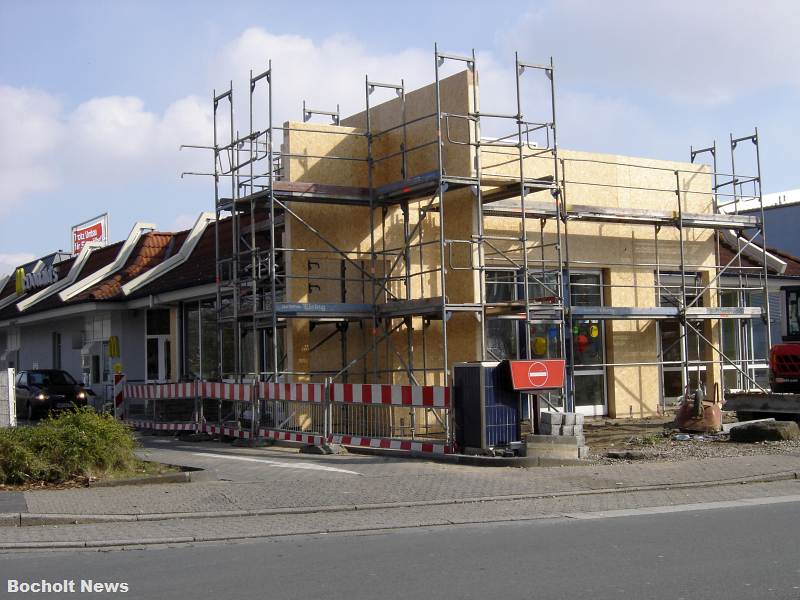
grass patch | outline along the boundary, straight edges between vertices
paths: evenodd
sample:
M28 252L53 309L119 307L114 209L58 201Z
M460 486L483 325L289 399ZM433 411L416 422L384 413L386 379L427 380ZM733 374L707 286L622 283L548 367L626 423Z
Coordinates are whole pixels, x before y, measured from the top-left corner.
M108 474L106 478L111 479L130 479L147 477L151 476L181 472L181 469L172 465L168 465L160 463L148 461L137 460L129 469L118 470Z
M143 467L134 454L137 444L129 428L109 415L98 413L88 407L51 416L40 422L38 426L0 429L0 485L60 484L71 481L113 476L119 473L132 473Z
M629 445L642 446L656 446L665 439L664 433L651 433L645 435L631 438L628 443Z

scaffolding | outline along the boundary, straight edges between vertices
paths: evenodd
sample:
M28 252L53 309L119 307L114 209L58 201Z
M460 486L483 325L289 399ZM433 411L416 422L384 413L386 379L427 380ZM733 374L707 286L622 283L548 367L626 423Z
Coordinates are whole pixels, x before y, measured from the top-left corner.
M555 408L575 410L581 327L602 340L607 322L677 323L677 337L665 348L657 337L653 361L607 359L605 348L596 368L650 367L680 369L681 395L705 384L713 369L735 369L742 387L760 387L749 367L753 357L726 357L713 325L732 318L743 336L750 320L765 319L769 346L770 318L758 133L730 140L731 173L718 173L716 145L691 151L691 162L708 153L712 167L682 168L560 151L557 142L555 68L552 59L543 65L514 59L514 112L485 112L480 108L477 57L445 53L434 48L433 97L422 111L401 83L384 83L365 77L365 112L342 119L340 112L302 107L302 123L273 124L273 67L249 78L247 133L236 131L233 84L213 97L213 164L219 352L219 372L231 380L388 382L449 385L455 318L477 322L478 351L472 360L502 359L488 341L490 323L508 328L517 338L516 359L543 356L567 360L566 388L562 398L545 399ZM586 225L648 230L648 260L602 260L570 253L570 246L586 235ZM306 349L309 356L338 338L340 361L336 368L299 369L289 361L290 330L298 320L326 334ZM363 245L347 247L337 242L305 210L306 205L358 209L365 220L346 224L363 231ZM445 65L463 65L469 95L456 111L447 95L454 88L441 73ZM530 100L523 89L532 77L545 86L547 115L536 120L528 116ZM297 178L294 172L315 173L309 165L332 165L338 174L353 173L347 185ZM332 151L316 153L290 146L293 134L333 138ZM756 175L737 174L735 153L744 142L751 142L756 152ZM614 206L595 201L607 193L649 199L641 208ZM646 289L657 298L653 306L619 303L614 295L639 294ZM692 260L689 249L707 243L717 244L713 262ZM734 259L720 265L719 243L724 235L735 239ZM447 288L459 277L476 291L467 301ZM592 176L603 168L623 169L629 181ZM575 275L587 269L600 269L600 283L585 283ZM755 247L762 255L762 265L749 267L741 259ZM615 281L609 274L617 265L633 273L630 282ZM761 214L739 213L740 202L757 199ZM318 243L314 248L296 244L292 228ZM375 105L374 95L388 92L395 97ZM689 210L704 198L710 201L709 210ZM759 294L763 305L753 307L751 299ZM707 188L696 183L704 178L714 180ZM457 159L470 167L452 169ZM545 332L546 353L538 346ZM304 273L293 267L305 260ZM483 137L488 128L500 133Z

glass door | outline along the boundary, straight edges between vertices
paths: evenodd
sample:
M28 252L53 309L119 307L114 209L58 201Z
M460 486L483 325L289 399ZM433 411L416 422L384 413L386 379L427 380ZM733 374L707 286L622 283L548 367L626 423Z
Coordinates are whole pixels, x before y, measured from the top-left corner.
M607 414L604 326L604 321L593 319L574 319L571 336L574 362L575 412L590 416L601 416ZM603 306L602 275L596 272L572 272L570 278L571 300L572 306Z
M165 382L170 380L171 349L169 336L148 336L147 341L146 357L147 379L148 382Z
M171 380L171 352L170 329L170 309L155 309L147 311L146 322L146 352L145 361L147 382L165 382Z

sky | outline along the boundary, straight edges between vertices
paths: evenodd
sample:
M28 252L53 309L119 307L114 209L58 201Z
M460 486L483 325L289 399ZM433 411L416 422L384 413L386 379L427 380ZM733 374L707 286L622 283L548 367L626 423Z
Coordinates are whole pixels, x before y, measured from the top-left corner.
M49 251L70 248L70 226L108 211L111 240L124 239L136 221L152 223L165 232L190 227L201 211L213 210L213 183L209 177L180 177L183 171L208 171L213 162L209 151L179 149L180 144L211 143L211 95L233 83L238 124L245 125L248 71L260 72L273 60L275 123L301 119L302 100L323 110L340 104L343 115L364 110L364 75L378 81L405 81L408 90L433 81L435 42L442 51L464 54L476 49L483 112L511 111L514 103L514 52L527 62L555 61L559 145L565 148L687 161L690 146L703 147L717 141L721 171L729 167L728 137L748 135L758 126L764 193L800 188L800 54L795 36L800 27L800 2L775 0L745 2L737 0L474 2L284 2L149 0L86 1L0 0L0 274ZM753 151L737 150L737 173L751 170ZM526 115L539 109L534 88Z

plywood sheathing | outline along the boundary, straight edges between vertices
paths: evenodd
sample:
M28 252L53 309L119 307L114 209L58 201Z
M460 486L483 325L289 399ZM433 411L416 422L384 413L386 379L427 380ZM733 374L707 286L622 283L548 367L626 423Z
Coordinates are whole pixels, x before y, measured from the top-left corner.
M284 151L293 156L285 161L287 180L367 187L369 181L367 168L366 117L363 112L343 120L341 127L306 123L287 122ZM384 275L393 264L388 290L399 298L430 298L442 295L439 276L431 271L441 264L439 245L433 244L411 250L411 291L406 290L404 260L394 260L405 242L401 207L391 205L383 216L381 208L375 210L374 240L379 257L376 271ZM287 218L286 247L306 249L311 252L287 252L287 300L297 302L340 302L342 285L334 279L340 275L342 258L297 220ZM309 350L330 332L330 326L319 327L310 333L308 320L292 319L289 326L292 332L288 345L289 362L293 371L336 370L371 345L372 337L382 335L383 329L373 330L371 323L351 323L347 335L348 357L342 357L339 339L335 337L310 354ZM292 203L291 208L352 260L369 268L370 233L368 209L333 205ZM434 117L407 126L407 147L424 146L408 154L408 178L438 169L436 134ZM475 224L473 195L467 190L445 194L445 226L447 238L469 240ZM376 366L371 360L353 370L353 376L373 381L372 370L396 370L397 376L382 376L381 381L408 381L390 343L407 359L407 331L404 327L383 342ZM466 116L471 110L472 74L465 71L441 81L443 111ZM446 270L447 297L453 302L473 302L477 291L477 276L472 270ZM477 319L456 319L448 337L462 349L457 356L476 356L479 332ZM452 175L470 175L472 167L472 147L445 142L443 149L445 170ZM347 302L372 302L372 283L356 267L346 261L346 292ZM436 112L435 87L429 86L406 95L406 119L412 119ZM374 133L403 123L399 98L371 108L371 128ZM433 370L442 366L441 322L429 323L426 338L427 365ZM402 163L400 156L375 163L373 186L399 181ZM404 136L401 128L373 139L373 159L398 151ZM434 241L439 239L439 212L427 212L412 240ZM413 319L414 366L422 370L422 318ZM408 209L409 230L413 232L430 197L410 202ZM464 120L453 118L450 129L453 141L468 140L471 133ZM463 254L464 245L453 250L455 265L471 263ZM358 159L350 161L313 158L327 155ZM390 295L381 292L378 302L386 302ZM440 383L432 372L427 383ZM394 320L387 323L390 329L398 322Z
M687 213L711 213L711 176L707 167L684 163L563 150L566 204L678 211L675 170L679 170L682 208ZM655 230L652 226L569 222L571 268L603 269L606 303L615 306L657 307L658 299L654 286ZM291 275L287 297L294 301L340 301L340 283L316 281L320 289L307 290L315 275L338 277L342 260L299 223L287 219L287 247L301 247L313 252L291 254L286 266ZM373 331L370 323L352 323L347 335L348 355L342 358L338 339L333 339L309 355L309 348L331 331L322 327L310 332L306 321L292 320L289 349L292 370L334 369L370 346L372 337L384 331ZM367 159L364 112L344 119L341 127L293 123L286 135L286 149L293 154L346 156ZM369 211L363 208L295 204L291 206L360 265L369 265ZM659 405L661 383L657 365L609 368L609 414L653 414ZM656 362L658 343L656 323L642 320L606 322L607 361L612 362ZM288 180L366 186L368 182L366 162L317 159L308 156L286 160ZM455 244L445 258L447 295L450 302L479 302L480 295L476 271L457 269L471 263L467 244ZM477 230L474 195L467 189L445 195L445 236L452 240L469 240ZM379 255L377 272L386 272L395 259L390 250L403 246L403 221L400 207L388 207L385 216L376 210L373 234ZM480 323L470 314L456 314L448 323L449 363L479 359ZM482 152L484 193L518 176L517 148L495 148ZM714 256L713 233L700 229L685 229L685 263L707 279L713 274ZM456 115L472 112L472 74L463 72L441 81L442 110ZM383 344L376 360L354 370L352 376L373 382L372 369L395 369L396 377L382 377L382 381L405 381L401 366L389 344ZM444 143L445 171L452 175L473 175L474 147ZM677 270L679 261L678 231L666 226L659 233L658 259L664 271ZM394 99L372 108L370 120L373 134L401 124L400 99ZM406 118L413 119L435 111L434 85L406 95ZM412 177L436 169L436 145L430 145L409 154L407 176ZM369 301L371 286L353 265L347 263L347 301ZM429 367L436 370L441 364L441 321L429 322L425 335ZM541 153L524 158L525 177L542 178L554 175L552 156ZM410 294L413 299L441 295L437 274L413 275ZM398 152L403 139L401 128L373 139L373 159ZM401 179L400 156L375 164L373 185L378 186ZM430 118L407 127L408 148L435 140L435 122ZM412 274L439 266L440 258L437 244L412 252ZM555 242L555 221L547 220L541 232L538 219L526 220L531 247L540 239L546 246ZM520 218L486 217L485 232L503 235L520 234ZM422 368L422 318L413 318L411 335L415 368ZM390 291L402 299L409 294L402 279L405 273L402 259L391 272ZM426 216L415 239L438 239L439 213ZM452 139L467 140L472 134L464 120L451 119ZM406 359L408 331L403 327L391 336L391 342ZM413 231L427 198L409 204L409 228ZM518 242L494 243L521 263L521 248ZM530 248L529 263L535 269L542 252L540 248ZM487 263L506 266L510 263L487 250ZM532 202L554 201L547 191L529 195ZM544 249L545 261L555 262L556 251L551 246ZM708 335L717 342L717 326L708 324ZM422 383L439 383L439 375L431 373ZM308 260L319 263L309 274Z

